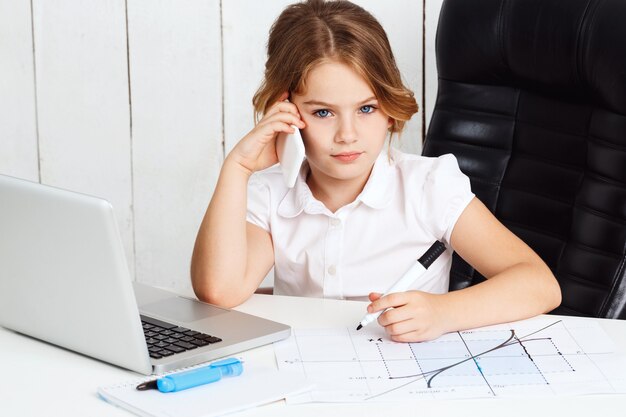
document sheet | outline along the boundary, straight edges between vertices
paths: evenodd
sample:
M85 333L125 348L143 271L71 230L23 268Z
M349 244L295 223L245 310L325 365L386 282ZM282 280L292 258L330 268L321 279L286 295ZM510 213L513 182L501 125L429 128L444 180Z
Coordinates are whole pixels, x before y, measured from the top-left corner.
M430 399L573 395L601 393L626 393L626 355L616 354L612 341L597 322L578 318L563 319L543 316L518 322L447 334L433 341L418 343L397 343L390 340L380 326L374 323L359 331L352 328L295 329L291 338L274 344L279 370L299 372L317 387L306 394L288 396L287 403L386 401Z

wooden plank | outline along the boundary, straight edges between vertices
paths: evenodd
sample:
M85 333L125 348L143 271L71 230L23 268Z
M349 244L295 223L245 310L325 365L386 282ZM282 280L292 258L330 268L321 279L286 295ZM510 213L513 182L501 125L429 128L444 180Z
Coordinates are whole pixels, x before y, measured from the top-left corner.
M223 159L222 133L220 0L162 0L156 1L128 0L128 13L130 77L132 108L133 165L136 257L137 277L139 281L190 292L189 265L196 234L213 191Z
M0 0L0 70L0 173L34 181L39 179L37 139L35 89L31 13L30 3L26 1Z
M35 51L41 174L41 182L106 198L113 204L131 273L133 268L132 198L130 164L130 125L126 49L125 0L33 0Z
M426 122L426 128L427 128L432 116L433 111L437 95L438 85L438 79L436 63L435 47L436 33L439 16L439 14L444 0L425 0L426 19L425 24L425 46L424 50L425 58L425 63L424 67L425 75L425 100Z

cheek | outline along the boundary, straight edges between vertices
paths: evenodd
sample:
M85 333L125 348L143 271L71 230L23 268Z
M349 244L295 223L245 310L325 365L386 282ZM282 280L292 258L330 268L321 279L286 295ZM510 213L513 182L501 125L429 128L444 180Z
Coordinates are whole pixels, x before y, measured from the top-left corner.
M301 131L302 139L303 137L303 142L305 147L306 155L310 157L316 153L319 148L319 132L313 127L307 123L307 127Z
M332 138L333 134L330 123L322 123L318 120L303 119L307 125L306 128L301 131L304 143L308 152L310 148L319 148L325 144L328 140L328 138Z

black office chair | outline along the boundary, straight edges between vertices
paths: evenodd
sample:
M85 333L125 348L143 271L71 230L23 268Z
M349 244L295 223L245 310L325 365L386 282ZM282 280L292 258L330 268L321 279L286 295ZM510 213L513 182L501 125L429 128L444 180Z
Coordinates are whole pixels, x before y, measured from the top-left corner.
M535 250L551 268L561 285L564 301L553 313L626 319L626 0L444 0L437 33L438 96L424 147L424 155L431 156L452 153L457 157L461 170L470 177L473 191L502 222ZM451 274L451 289L460 289L485 279L455 254Z

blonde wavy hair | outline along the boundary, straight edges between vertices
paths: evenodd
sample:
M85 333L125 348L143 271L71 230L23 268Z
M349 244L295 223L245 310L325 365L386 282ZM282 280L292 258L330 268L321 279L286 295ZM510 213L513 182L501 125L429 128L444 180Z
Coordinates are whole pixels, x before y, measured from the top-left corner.
M283 92L302 94L306 91L306 81L308 73L317 65L330 59L346 64L366 80L378 100L381 110L394 121L389 129L390 133L401 132L405 124L419 109L413 92L404 86L386 34L379 22L368 12L359 6L344 0L327 1L321 0L310 0L287 6L270 28L267 50L267 58L263 82L253 97L256 122L278 100Z

